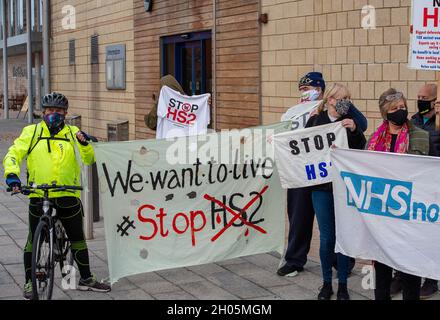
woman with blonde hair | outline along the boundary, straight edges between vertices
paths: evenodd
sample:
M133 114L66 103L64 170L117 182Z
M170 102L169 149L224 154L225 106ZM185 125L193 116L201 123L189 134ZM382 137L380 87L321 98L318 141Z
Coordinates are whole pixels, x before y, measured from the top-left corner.
M335 254L335 244L336 238L334 204L332 188L332 183L328 183L312 187L312 200L320 231L320 256L323 279L323 285L318 296L318 300L330 300L333 293L332 286L332 265ZM318 113L310 118L305 127L310 127L328 124L335 122L340 121L347 131L348 141L349 147L355 149L363 149L366 141L363 133L356 121L347 113L352 105L350 98L350 93L347 87L338 83L334 83L327 88L324 94L323 100L318 108ZM347 287L347 282L349 267L349 257L338 253L336 254L339 285L337 295L337 300L348 300L350 299Z
M406 99L404 95L393 88L391 88L382 93L379 99L379 108L384 121L372 135L367 145L366 149L374 151L415 154L420 155L429 155L429 133L413 125L408 119L408 111ZM392 268L375 260L374 265L376 274L375 279L376 284L375 295L375 300L391 300L390 290L392 278ZM421 278L417 276L399 272L399 276L401 280L404 300L419 300L420 296L420 292Z

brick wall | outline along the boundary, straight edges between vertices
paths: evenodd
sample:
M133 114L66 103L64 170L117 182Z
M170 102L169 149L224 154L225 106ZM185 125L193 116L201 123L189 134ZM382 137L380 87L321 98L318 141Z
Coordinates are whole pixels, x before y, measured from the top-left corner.
M217 129L242 128L260 124L260 65L260 34L258 21L259 5L258 0L217 0L216 13L217 36L215 57L217 62L216 75L217 99L212 101L216 108L215 118L217 123ZM144 122L144 115L149 112L153 104L152 95L158 92L160 80L160 37L184 33L212 30L213 22L213 0L207 0L195 1L167 0L156 2L151 13L144 12L143 1L135 0L134 4L135 18L135 68L136 90L136 139L150 138L154 136L154 132L148 129Z
M133 0L117 0L95 1L80 0L70 1L56 0L51 2L52 18L52 35L50 51L51 77L51 90L66 93L70 103L69 114L80 114L82 118L82 128L101 139L107 139L107 123L116 120L129 120L129 139L135 139L134 84L134 42L133 19ZM126 90L110 90L106 89L105 66L105 50L107 45L126 44ZM61 12L65 5L72 5L76 12L76 28L72 30L64 30L62 23L66 15ZM91 50L90 37L95 34L99 35L99 64L91 65ZM75 65L69 65L69 39L75 39Z
M435 82L435 72L411 70L407 68L410 18L410 0L303 0L299 1L289 0L262 0L262 13L268 13L269 22L262 27L262 95L263 123L277 122L282 114L288 107L297 103L298 98L297 81L303 74L313 70L322 72L327 82L340 82L348 85L356 106L369 118L368 135L378 126L381 120L377 100L381 93L391 86L401 91L409 98L409 109L410 115L416 111L415 101L418 89L426 82ZM361 29L362 9L367 4L374 6L376 10L376 30L367 30Z

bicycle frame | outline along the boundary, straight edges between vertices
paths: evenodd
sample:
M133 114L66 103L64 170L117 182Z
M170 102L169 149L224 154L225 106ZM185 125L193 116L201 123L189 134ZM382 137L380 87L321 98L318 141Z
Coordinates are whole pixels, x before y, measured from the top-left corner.
M39 299L39 293L37 293L36 284L38 280L39 285L44 282L47 286L47 279L49 279L49 285L43 290L48 290L47 298L51 299L53 284L53 275L57 261L54 254L55 245L59 250L58 254L61 267L66 255L62 246L62 242L63 238L62 234L58 235L55 229L57 220L56 210L53 214L53 205L50 200L49 195L49 191L55 192L64 191L82 190L82 187L76 186L59 185L53 184L51 185L45 184L37 186L22 186L20 192L23 194L28 195L32 193L37 193L37 190L43 190L43 198L42 207L43 213L38 223L34 237L32 253L32 281L34 286L34 299ZM50 248L48 261L48 265L37 266L40 252L40 242L34 240L42 233L38 233L39 228L42 229L45 223L49 237L49 244ZM37 274L36 269L38 266L38 270L49 270L49 273L42 271ZM43 280L39 279L37 278L43 276ZM44 278L48 273L48 277ZM8 191L12 191L9 188Z

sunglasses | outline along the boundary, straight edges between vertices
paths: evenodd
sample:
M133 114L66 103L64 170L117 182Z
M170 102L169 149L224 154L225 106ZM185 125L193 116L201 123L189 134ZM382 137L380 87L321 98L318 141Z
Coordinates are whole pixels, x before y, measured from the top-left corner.
M401 99L403 97L403 93L399 92L394 93L396 94L391 94L386 96L385 99L387 101L393 101Z

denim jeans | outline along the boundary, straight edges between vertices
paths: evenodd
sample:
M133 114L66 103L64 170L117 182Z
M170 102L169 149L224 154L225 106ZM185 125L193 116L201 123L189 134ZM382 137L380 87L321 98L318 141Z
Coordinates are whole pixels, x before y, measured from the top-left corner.
M318 223L320 234L320 256L323 279L326 282L332 282L332 266L335 253L335 244L336 238L334 204L333 195L331 191L323 191L317 190L312 192L312 201ZM337 253L338 277L339 283L347 283L349 260L347 256Z

